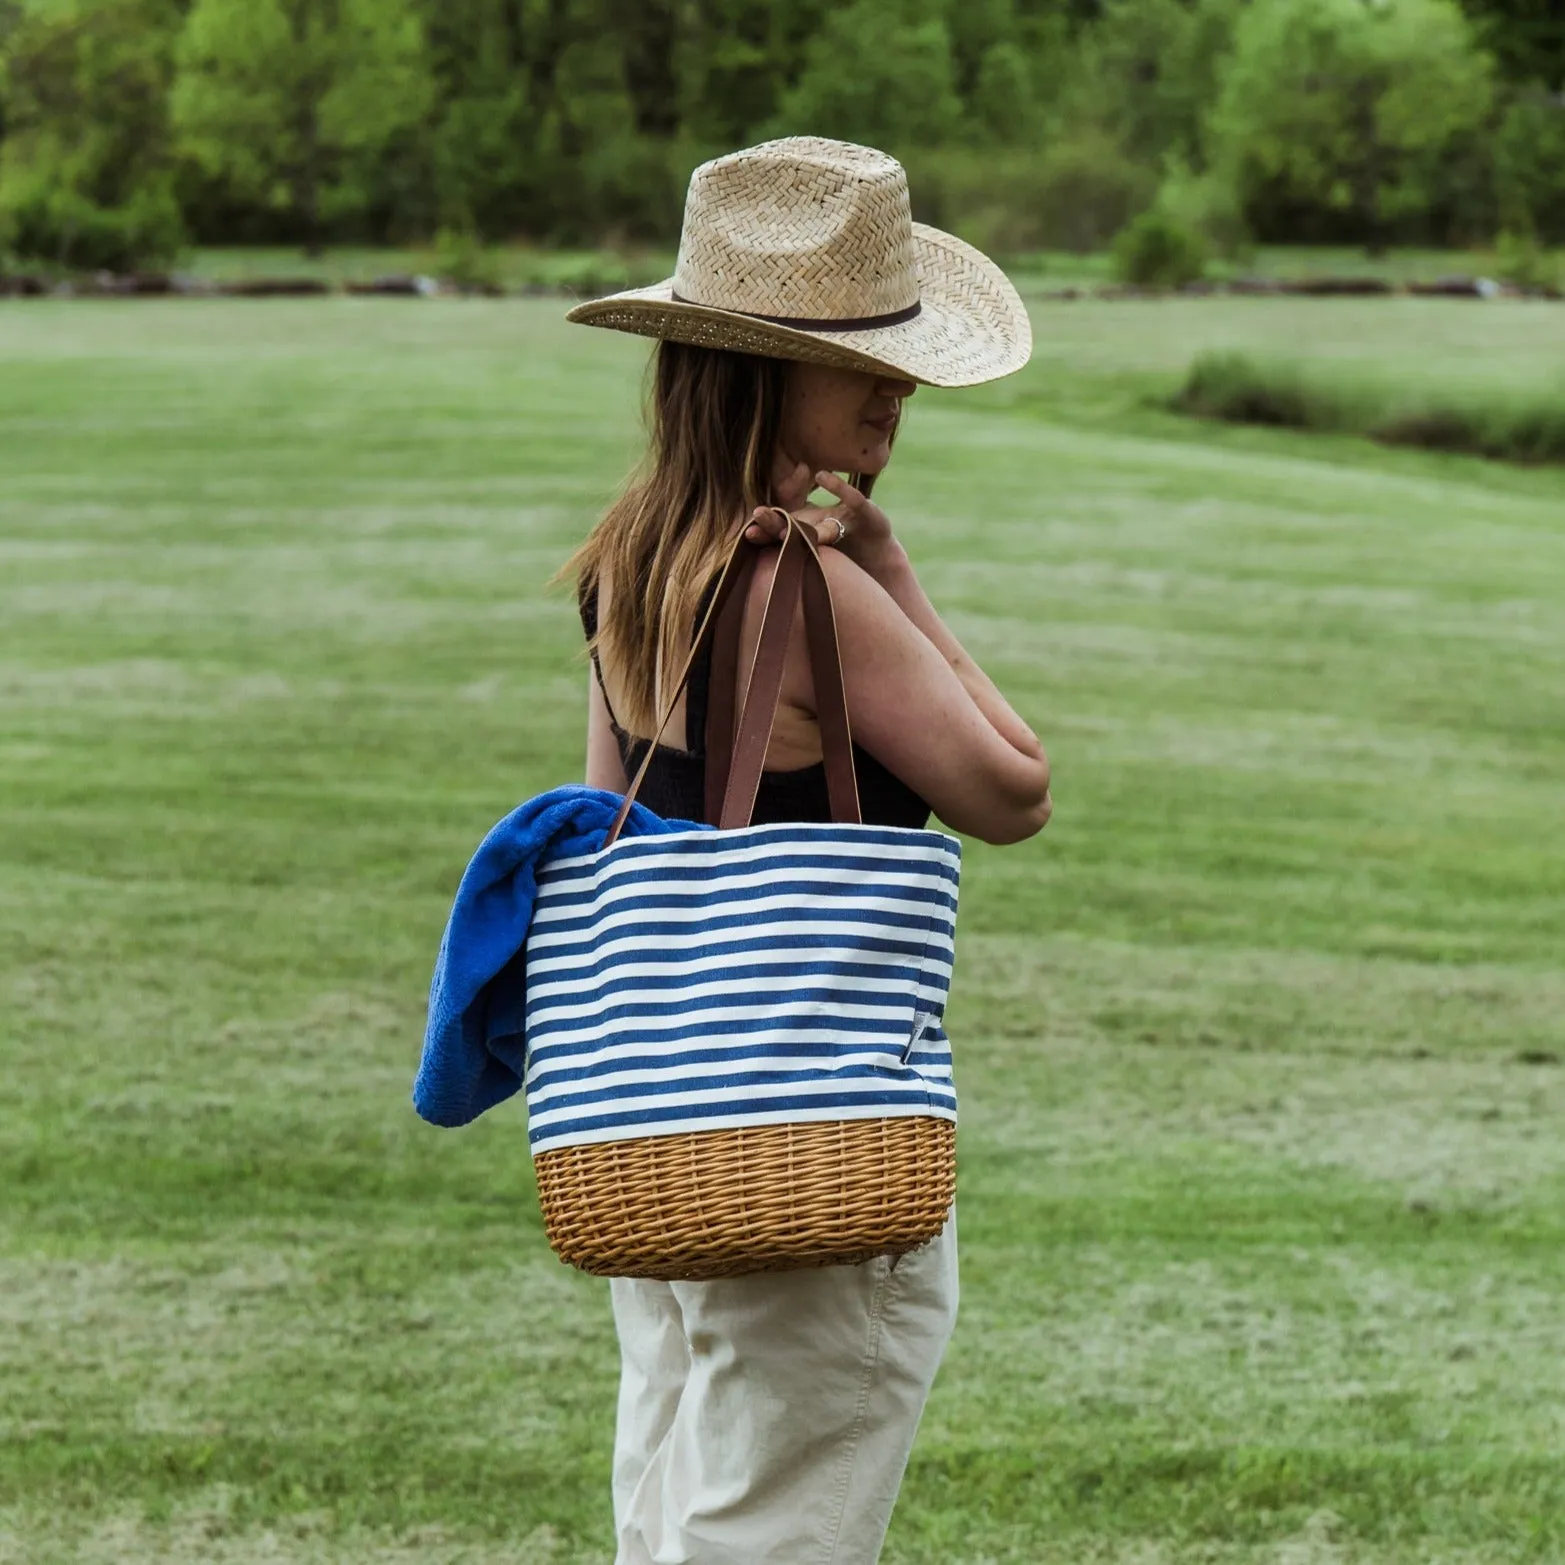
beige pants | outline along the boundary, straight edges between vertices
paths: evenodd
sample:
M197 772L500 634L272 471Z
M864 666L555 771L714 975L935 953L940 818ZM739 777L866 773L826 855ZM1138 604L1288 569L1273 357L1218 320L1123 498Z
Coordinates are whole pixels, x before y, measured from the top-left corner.
M877 1559L927 1396L954 1324L958 1298L955 1214L936 1242L893 1265L884 1258L863 1264L688 1284L615 1279L611 1295L623 1358L613 1478L619 1565L872 1565Z

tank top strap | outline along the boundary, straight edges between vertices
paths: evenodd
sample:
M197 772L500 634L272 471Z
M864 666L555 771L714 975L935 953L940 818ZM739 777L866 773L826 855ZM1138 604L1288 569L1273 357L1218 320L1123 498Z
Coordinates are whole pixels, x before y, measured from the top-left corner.
M709 643L693 664L686 688L686 752L698 755L705 755L705 730L708 706L711 669L711 648ZM585 637L590 644L598 630L597 591L595 585L589 592L578 592L578 609ZM612 725L617 732L624 732L613 711L596 648L590 654L594 670ZM694 623L699 626L716 589L717 581L715 577L701 595Z
M600 691L613 728L618 732L620 728L608 694L600 660L596 648L592 643L597 634L598 622L596 585L589 591L578 590L578 610L585 637L589 645L589 654Z

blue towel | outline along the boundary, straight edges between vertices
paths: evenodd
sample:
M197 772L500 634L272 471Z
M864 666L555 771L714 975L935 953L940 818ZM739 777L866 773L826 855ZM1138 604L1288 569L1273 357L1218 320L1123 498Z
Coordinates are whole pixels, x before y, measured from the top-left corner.
M464 871L446 927L431 983L425 1041L412 1096L418 1115L439 1126L461 1126L515 1093L522 1084L525 1068L525 967L523 951L536 897L536 871L546 860L593 852L599 849L622 799L616 793L569 785L544 793L519 806L490 830ZM633 806L622 834L623 838L699 829L694 823L665 820L639 804Z

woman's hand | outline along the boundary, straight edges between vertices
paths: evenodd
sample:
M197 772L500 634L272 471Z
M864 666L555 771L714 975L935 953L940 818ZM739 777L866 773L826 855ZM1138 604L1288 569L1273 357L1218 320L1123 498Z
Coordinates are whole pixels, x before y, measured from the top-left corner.
M851 484L834 473L822 471L812 475L802 462L778 490L778 504L811 530L819 546L836 548L872 574L894 540L891 523L885 513ZM784 525L774 510L758 507L745 534L752 543L780 542ZM809 496L815 487L824 488L837 498L827 506L808 503Z

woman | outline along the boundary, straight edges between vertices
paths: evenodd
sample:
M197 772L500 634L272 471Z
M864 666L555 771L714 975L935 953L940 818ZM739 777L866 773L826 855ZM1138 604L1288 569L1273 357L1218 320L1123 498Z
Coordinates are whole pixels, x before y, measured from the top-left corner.
M595 669L589 681L587 783L622 793L654 734L724 555L739 527L760 547L781 536L777 505L814 527L833 596L865 823L923 827L931 811L950 827L1001 844L1041 830L1052 808L1044 749L935 613L871 488L889 460L903 404L919 384L970 385L1019 369L1031 351L1025 310L998 267L957 239L910 222L903 170L883 153L817 138L788 138L704 164L691 179L677 272L669 282L579 306L569 318L658 338L648 466L609 511L574 560ZM615 1279L611 1297L623 1356L613 1481L620 1565L872 1562L877 1558L924 1403L954 1322L957 1294L954 1218L937 1242L900 1260L691 1283ZM796 625L754 815L755 823L828 820L821 741L805 637ZM642 786L641 801L666 817L703 817L707 662L699 656ZM761 558L745 605L740 679L753 658L776 553Z

